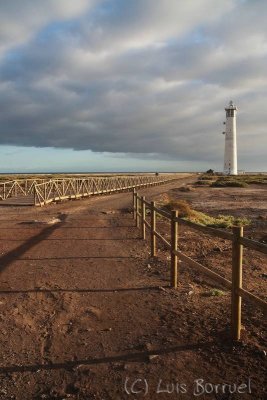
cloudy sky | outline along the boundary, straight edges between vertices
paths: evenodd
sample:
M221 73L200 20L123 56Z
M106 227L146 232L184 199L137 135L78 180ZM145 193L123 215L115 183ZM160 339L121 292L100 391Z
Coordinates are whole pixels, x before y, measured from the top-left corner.
M0 172L13 171L87 171L204 170L210 168L222 171L224 147L223 123L225 116L224 107L232 99L238 107L238 168L244 170L267 170L267 47L267 0L46 0L0 0Z

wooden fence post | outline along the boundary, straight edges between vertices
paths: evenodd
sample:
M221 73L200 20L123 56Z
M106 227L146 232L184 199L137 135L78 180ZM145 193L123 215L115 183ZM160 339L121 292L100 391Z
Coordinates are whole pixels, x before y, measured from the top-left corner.
M34 204L36 207L37 203L37 197L36 188L34 184L34 189L33 193L34 197Z
M242 288L242 264L243 246L239 243L239 238L243 236L243 227L236 226L232 228L233 234L234 235L232 245L232 307L231 322L232 340L236 341L240 340L241 324L241 309L242 299L238 291L239 288Z
M178 235L178 223L176 220L178 216L178 211L172 211L171 218L171 266L170 283L173 288L177 288L178 268L177 269L178 263L178 258L176 254L173 252L177 251L178 245L177 247Z
M151 204L151 257L155 257L156 253L156 238L155 234L156 228L156 213L155 208L156 206L154 201L152 201Z
M145 201L144 203L145 198L143 195L141 198L141 231L142 239L145 240L146 238L146 227L145 223L146 215L146 208Z
M136 227L139 228L140 224L140 218L139 214L140 210L140 200L138 194L136 194Z
M136 218L136 191L134 187L133 189L133 217L135 221Z

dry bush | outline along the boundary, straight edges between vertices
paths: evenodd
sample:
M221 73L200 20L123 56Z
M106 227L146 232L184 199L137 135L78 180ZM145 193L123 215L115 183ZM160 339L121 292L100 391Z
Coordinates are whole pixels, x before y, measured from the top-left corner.
M188 202L184 200L181 200L169 199L168 203L165 204L165 208L166 208L171 211L173 210L177 210L179 214L179 216L183 218L186 217L191 217L194 212L194 210L192 210Z

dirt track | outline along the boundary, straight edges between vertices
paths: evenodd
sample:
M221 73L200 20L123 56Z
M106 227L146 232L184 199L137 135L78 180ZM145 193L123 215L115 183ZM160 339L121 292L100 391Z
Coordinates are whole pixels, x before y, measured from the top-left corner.
M264 399L266 395L265 380L266 356L264 352L266 347L262 314L253 308L248 308L248 313L253 319L253 326L245 326L254 333L248 334L244 343L234 347L228 342L229 310L230 295L212 298L198 295L201 290L205 291L212 287L211 282L200 280L198 275L182 267L183 278L178 290L169 289L168 255L162 247L157 258L150 260L148 244L141 241L130 212L131 194L125 193L110 196L55 205L41 209L17 208L1 209L0 249L1 281L1 299L0 303L1 319L1 376L0 399L137 399L143 397L147 381L148 399L194 399L195 380L201 378L210 383L247 383L250 377L252 394L216 394L197 396L202 399ZM160 194L180 185L173 183L141 191L149 198L157 198ZM131 385L137 379L141 380L132 388L141 393L128 395ZM42 223L58 218L59 222L49 225ZM166 393L166 383L170 384L169 389L172 393ZM164 389L165 393L156 393Z

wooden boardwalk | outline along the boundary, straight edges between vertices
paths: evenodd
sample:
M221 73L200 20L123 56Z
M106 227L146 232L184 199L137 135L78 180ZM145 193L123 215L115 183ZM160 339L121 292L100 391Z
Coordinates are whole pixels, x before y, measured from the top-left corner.
M135 188L143 188L163 184L171 181L177 179L177 175L173 174L167 174L159 175L146 174L148 175L100 177L90 177L70 178L42 180L17 180L0 183L0 206L43 206L52 202L87 197L94 195L100 195L132 190Z
M33 195L23 196L13 197L0 201L0 207L3 206L34 206L34 195L32 194Z

